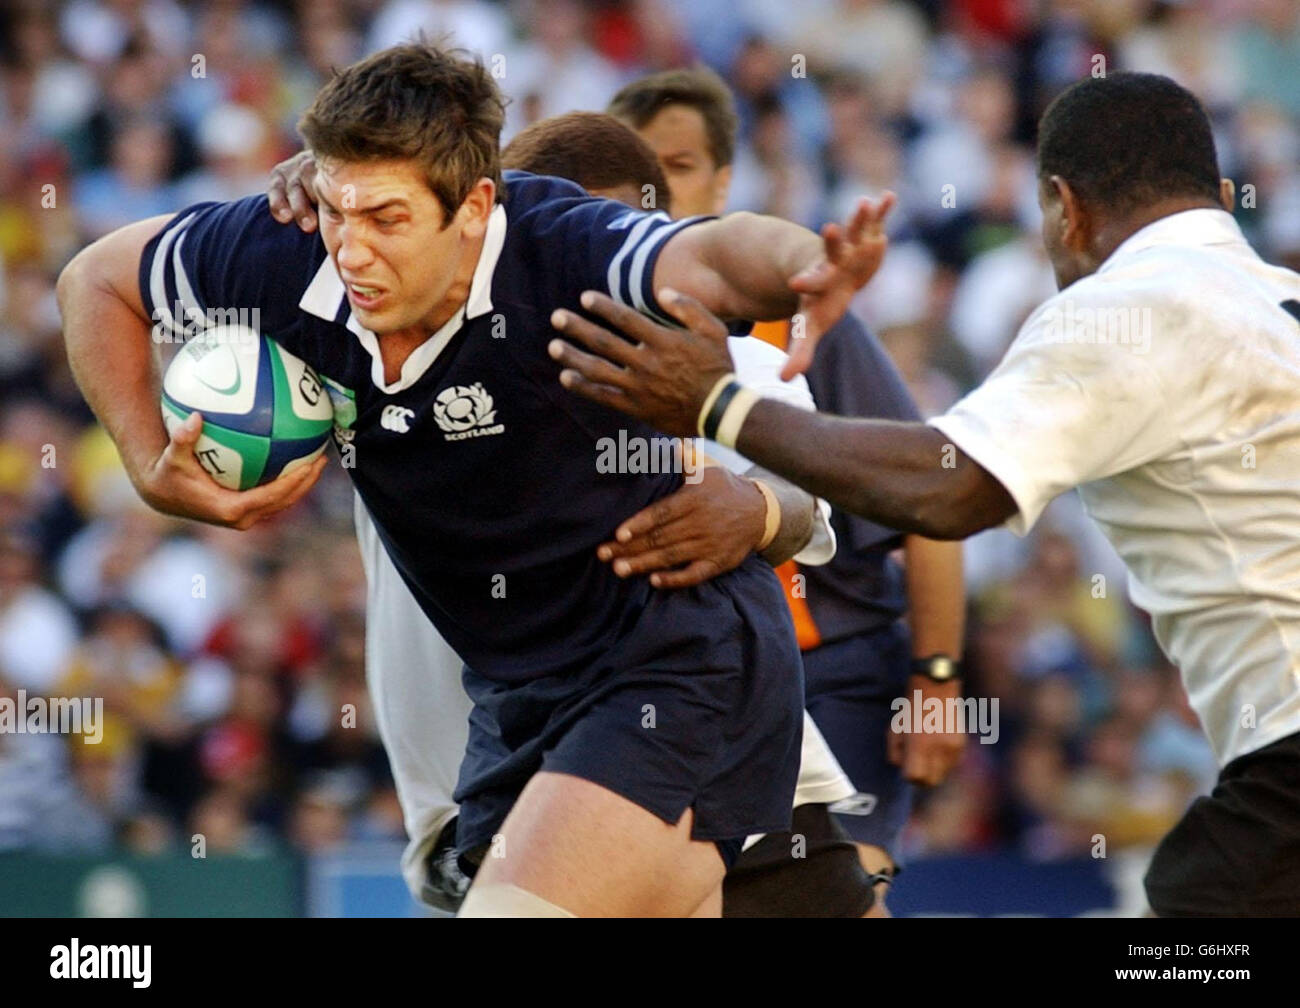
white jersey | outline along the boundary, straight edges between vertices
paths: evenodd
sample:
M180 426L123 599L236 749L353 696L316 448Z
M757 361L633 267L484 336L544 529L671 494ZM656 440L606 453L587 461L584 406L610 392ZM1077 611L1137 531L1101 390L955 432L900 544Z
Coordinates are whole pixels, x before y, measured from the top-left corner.
M419 606L389 556L359 496L355 499L354 516L367 583L366 665L368 685L382 742L387 752L409 840L401 862L404 879L417 898L425 879L425 860L438 835L457 810L452 797L468 735L467 721L472 705L461 682L462 659L449 647ZM855 790L805 711L800 773L793 804L831 803L853 795ZM738 378L751 387L771 387L787 355L755 338L741 337L730 340ZM821 501L813 537L798 557L804 564L826 563L835 553L835 540L826 503ZM721 446L706 441L702 450L738 473L751 468L751 462ZM781 397L803 408L814 408L804 378L782 384Z
M1300 275L1263 262L1247 244L1232 217L1222 210L1198 209L1162 218L1129 237L1096 271L1048 300L1027 319L1003 360L984 384L931 423L1003 484L1019 508L1006 526L1024 536L1051 498L1078 485L1083 502L1128 566L1131 599L1152 615L1155 635L1177 667L1221 765L1300 730Z

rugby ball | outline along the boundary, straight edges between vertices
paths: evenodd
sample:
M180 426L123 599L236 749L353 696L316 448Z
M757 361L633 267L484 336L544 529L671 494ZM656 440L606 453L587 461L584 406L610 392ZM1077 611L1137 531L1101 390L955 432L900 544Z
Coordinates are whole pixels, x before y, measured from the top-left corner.
M192 336L181 348L165 371L161 404L164 422L169 433L197 409L203 416L203 428L194 453L200 463L218 484L233 490L244 490L269 482L297 466L307 464L324 450L333 422L333 406L319 376L312 368L268 337L245 325L218 325Z

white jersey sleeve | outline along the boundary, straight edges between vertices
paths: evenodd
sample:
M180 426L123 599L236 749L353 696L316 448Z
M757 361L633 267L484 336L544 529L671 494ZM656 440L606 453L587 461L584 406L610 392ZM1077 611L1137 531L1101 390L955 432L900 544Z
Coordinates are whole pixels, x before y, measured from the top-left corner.
M1132 469L1165 454L1179 442L1167 408L1164 381L1148 358L1152 310L1132 307L1132 294L1104 283L1080 283L1044 303L1024 323L1002 361L985 382L930 423L1003 484L1018 508L1005 526L1018 535L1027 535L1051 499L1077 486ZM1109 326L1133 328L1129 344L1095 341L1096 325Z

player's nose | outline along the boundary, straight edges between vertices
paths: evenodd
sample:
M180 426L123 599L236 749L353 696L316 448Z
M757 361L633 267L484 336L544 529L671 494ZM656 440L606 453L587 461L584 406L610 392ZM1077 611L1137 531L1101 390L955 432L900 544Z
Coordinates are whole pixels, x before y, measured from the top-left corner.
M340 269L349 272L354 272L363 268L373 259L373 254L368 244L359 232L352 228L345 226L339 230L338 237L339 244L337 255L337 262Z

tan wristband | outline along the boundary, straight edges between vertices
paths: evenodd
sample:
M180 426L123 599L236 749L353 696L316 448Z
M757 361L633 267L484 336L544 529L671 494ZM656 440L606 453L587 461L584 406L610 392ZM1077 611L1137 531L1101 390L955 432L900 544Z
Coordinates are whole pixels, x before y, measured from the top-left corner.
M753 390L742 387L737 389L726 409L718 428L714 440L728 448L735 449L741 429L749 413L760 398Z
M775 539L779 530L782 516L780 502L768 484L762 480L755 479L751 480L764 497L766 504L764 535L757 547L758 552L765 550Z

